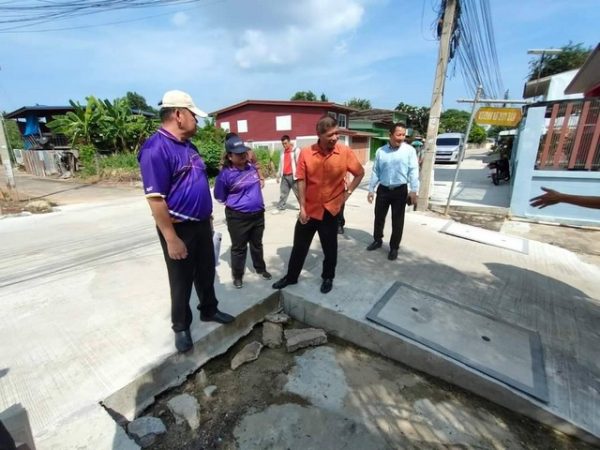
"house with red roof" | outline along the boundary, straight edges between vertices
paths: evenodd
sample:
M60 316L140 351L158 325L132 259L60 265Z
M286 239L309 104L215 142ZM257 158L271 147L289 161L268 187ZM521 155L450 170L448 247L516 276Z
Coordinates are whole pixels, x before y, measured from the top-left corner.
M355 109L332 102L292 101L270 100L247 100L215 111L209 114L215 119L216 126L231 132L235 132L250 146L254 148L268 148L271 152L281 148L281 136L288 135L295 144L301 148L315 143L317 139L315 127L318 120L325 115L329 115L337 119L340 131L340 141L344 143L353 149L361 163L365 164L369 158L369 150L373 133L352 130L348 129L349 115Z

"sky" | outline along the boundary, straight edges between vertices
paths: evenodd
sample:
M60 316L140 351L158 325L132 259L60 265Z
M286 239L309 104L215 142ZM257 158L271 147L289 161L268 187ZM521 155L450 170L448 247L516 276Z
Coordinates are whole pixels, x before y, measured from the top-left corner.
M354 97L369 99L373 107L393 109L399 102L429 107L439 43L431 32L438 0L199 0L191 4L142 10L113 12L47 23L18 33L0 33L0 109L8 112L29 105L67 105L69 100L84 102L89 95L112 100L132 90L144 96L150 105L156 106L165 90L180 89L191 94L198 107L209 112L249 99L288 100L295 92L311 90L318 95L324 92L331 101L342 103ZM511 98L521 98L530 58L526 50L534 48L558 48L571 41L593 47L599 42L600 9L598 0L490 0L497 52L504 88L509 90ZM470 109L468 105L455 102L460 98L472 98L475 93L467 91L459 69L451 63L444 96L444 108ZM37 32L49 28L62 30Z

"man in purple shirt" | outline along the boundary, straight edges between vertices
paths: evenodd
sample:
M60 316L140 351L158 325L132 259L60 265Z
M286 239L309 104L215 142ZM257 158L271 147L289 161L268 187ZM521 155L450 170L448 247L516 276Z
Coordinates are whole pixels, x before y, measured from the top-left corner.
M155 220L167 268L170 287L172 328L175 333L175 345L178 351L185 352L193 347L190 330L192 314L189 304L192 286L194 284L200 303L200 320L228 323L235 319L231 316L218 310L214 288L215 268L211 221L212 203L205 165L196 148L189 140L196 133L197 117L206 117L206 113L197 108L188 94L180 91L168 91L163 96L160 112L161 128L144 143L138 157L146 197Z

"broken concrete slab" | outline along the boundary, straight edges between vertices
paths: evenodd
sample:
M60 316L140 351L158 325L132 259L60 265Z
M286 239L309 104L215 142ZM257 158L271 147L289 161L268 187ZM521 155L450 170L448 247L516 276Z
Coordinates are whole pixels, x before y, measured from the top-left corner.
M181 394L171 399L167 402L167 406L173 415L177 424L187 422L191 429L194 430L198 428L200 423L200 416L199 405L195 397L188 394Z
M277 348L281 346L283 342L283 327L281 323L264 322L262 328L262 340L263 344L269 348Z
M128 424L127 429L128 433L134 436L142 447L143 448L150 446L155 442L157 436L166 432L167 430L161 419L151 416L144 416L146 417L141 417Z
M286 341L286 347L288 352L292 352L301 348L320 345L327 342L327 336L324 330L312 328L306 328L302 329L297 329L285 330L284 333Z
M260 448L291 448L311 450L342 448L349 450L361 450L365 449L380 450L391 448L382 437L373 433L361 423L330 411L313 407L308 407L292 404L270 405L266 410L245 415L233 431L239 449L246 450Z
M276 313L272 313L265 316L265 321L273 323L281 324L285 324L289 323L290 319L290 317L286 314L282 312L278 312Z
M260 342L254 341L247 345L239 352L235 355L231 362L231 369L236 370L240 366L248 362L258 359L261 349L262 351L263 346Z

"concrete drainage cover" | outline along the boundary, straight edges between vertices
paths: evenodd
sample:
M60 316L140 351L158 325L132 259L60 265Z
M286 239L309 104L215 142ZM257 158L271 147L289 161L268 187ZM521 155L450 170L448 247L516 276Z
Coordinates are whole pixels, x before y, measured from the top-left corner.
M525 254L529 254L528 241L524 239L481 228L463 224L452 221L449 221L439 232L485 244L510 250Z
M396 281L367 315L367 319L409 338L544 402L548 402L548 395L541 342L538 333L490 317L467 307Z

